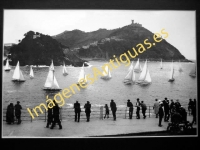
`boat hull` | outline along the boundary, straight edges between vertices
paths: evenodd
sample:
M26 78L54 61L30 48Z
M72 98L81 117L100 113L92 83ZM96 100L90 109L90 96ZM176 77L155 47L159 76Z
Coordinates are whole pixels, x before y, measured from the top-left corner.
M10 71L12 69L5 69L5 71Z
M25 82L25 80L22 80L14 79L11 81L16 82Z
M176 79L169 79L168 82L172 82Z
M48 91L59 91L63 89L55 89L47 88L43 88L43 90Z
M110 78L112 77L103 76L99 78L106 80L112 79Z
M191 77L195 78L197 76L194 74L190 74Z

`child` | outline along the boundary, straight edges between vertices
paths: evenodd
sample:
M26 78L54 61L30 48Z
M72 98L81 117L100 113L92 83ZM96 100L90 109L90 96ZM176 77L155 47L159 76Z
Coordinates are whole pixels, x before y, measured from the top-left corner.
M107 118L109 118L109 109L107 104L106 103L104 109L105 107L105 113L104 120L107 114Z

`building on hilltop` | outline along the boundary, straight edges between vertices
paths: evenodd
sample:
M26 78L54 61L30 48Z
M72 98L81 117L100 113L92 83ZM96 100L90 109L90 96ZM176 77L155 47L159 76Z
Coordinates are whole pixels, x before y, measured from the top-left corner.
M133 19L131 25L131 26L136 27L142 27L142 24L136 23L135 24Z

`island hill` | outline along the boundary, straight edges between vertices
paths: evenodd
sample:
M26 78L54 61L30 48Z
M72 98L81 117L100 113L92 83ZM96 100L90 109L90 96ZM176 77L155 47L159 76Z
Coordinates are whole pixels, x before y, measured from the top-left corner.
M104 29L100 29L96 31L90 32L84 32L79 30L67 31L57 35L53 36L52 37L64 45L69 46L71 50L72 50L81 58L97 60L106 60L113 59L113 54L117 57L126 52L134 47L136 50L136 44L143 43L145 39L149 39L149 42L153 43L154 41L153 37L154 33L151 32L138 23L134 23L134 20L132 20L131 24L123 27L111 30ZM154 46L147 50L143 53L138 55L135 59L145 60L146 58L150 61L160 61L161 59L164 61L188 61L179 51L179 50L169 43L162 37L162 41L158 43ZM157 29L160 30L162 29Z
M63 45L59 42L48 35L44 35L40 33L31 31L28 32L24 34L25 37L17 44L10 44L4 45L4 55L9 57L7 58L11 60L9 64L14 66L18 63L16 62L19 61L21 66L28 65L45 65L49 66L50 65L52 60L53 60L55 66L63 65L64 61L66 65L81 66L83 65L83 62L87 67L88 65L85 60L83 60L77 56L76 56L75 52L71 51L67 46ZM5 62L7 60L4 60L4 64Z

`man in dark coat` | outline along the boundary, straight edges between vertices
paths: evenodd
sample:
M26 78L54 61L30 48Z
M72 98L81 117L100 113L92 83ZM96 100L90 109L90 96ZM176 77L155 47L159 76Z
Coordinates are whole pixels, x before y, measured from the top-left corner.
M15 115L17 120L17 124L20 124L21 122L21 110L22 108L19 101L17 101L17 104L15 106Z
M196 100L195 98L193 102L192 111L193 119L192 124L196 124Z
M164 110L164 121L167 122L168 122L169 118L169 101L166 97L164 101L163 100Z
M127 100L128 102L127 103L127 107L129 107L129 119L132 119L133 110L133 106L132 101L131 103L129 99Z
M91 106L90 102L88 100L87 102L84 106L87 120L88 123L90 120Z
M143 117L145 120L146 116L146 114L145 116L147 108L145 103L142 101L141 100L141 105Z
M80 117L80 111L81 113L80 102L79 104L77 100L75 104L74 102L74 104L75 118L75 122L78 121L79 123ZM78 115L78 120L77 118Z
M58 105L55 101L54 99L54 102L55 106L53 108L53 122L50 129L53 129L54 128L56 123L58 123L59 127L59 129L63 129L62 128L61 122L59 117L60 113L60 109Z
M175 104L173 100L171 100L170 107L170 113L171 115L175 106Z
M181 106L180 101L179 103L179 99L177 99L175 103L176 110L178 113Z
M189 98L188 109L189 113L190 113L193 107L194 103L191 98L190 100Z
M137 98L136 107L137 108L136 113L136 119L140 119L140 103L139 98Z
M6 117L6 122L9 124L13 123L14 125L14 107L13 103L11 103L7 106Z
M117 109L116 104L113 99L112 101L111 99L110 106L113 116L114 122L116 119L116 113Z
M53 109L52 108L48 108L47 115L47 123L46 128L49 128L49 124L50 126L53 121ZM47 103L47 105L48 105L48 104ZM51 107L52 107L52 106L51 105Z
M159 117L159 125L157 126L161 127L162 125L161 126L162 119L164 115L164 112L162 106L163 108L163 104L164 103L160 102L159 113L158 111Z

